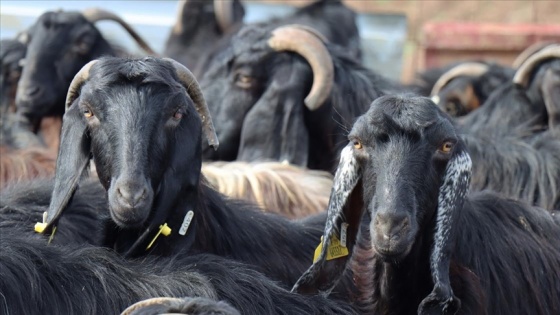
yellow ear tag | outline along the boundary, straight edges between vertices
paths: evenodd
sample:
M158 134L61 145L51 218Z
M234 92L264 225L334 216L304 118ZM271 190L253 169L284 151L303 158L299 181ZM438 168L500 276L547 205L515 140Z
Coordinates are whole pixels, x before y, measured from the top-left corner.
M47 225L46 223L38 222L37 222L34 227L34 231L38 233L43 233Z
M34 231L38 233L43 233L47 225L46 220L47 216L47 212L44 212L43 215L43 222L37 222L34 227ZM51 234L48 240L48 244L50 244L52 241L57 228L58 227L54 226Z
M327 249L327 253L326 260L331 260L342 257L347 256L349 252L347 247L341 245L340 241L336 235L331 235L331 243ZM313 262L317 261L321 253L323 248L322 243L323 238L321 236L321 241L315 251L314 256Z
M38 233L43 233L47 225L46 221L47 213L48 212L44 212L43 214L43 218L42 222L37 222L34 227L34 231Z
M146 249L146 250L150 249L153 244L159 236L161 234L165 235L163 236L168 236L170 235L172 231L171 228L168 227L167 223L164 223L162 226L161 224L158 232L149 244Z

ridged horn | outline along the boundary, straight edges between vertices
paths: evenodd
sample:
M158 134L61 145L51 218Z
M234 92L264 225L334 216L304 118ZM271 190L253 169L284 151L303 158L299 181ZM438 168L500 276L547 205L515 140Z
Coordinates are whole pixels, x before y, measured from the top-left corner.
M71 82L66 98L65 105L66 111L71 106L75 99L79 96L81 87L88 78L90 69L98 60L92 60L82 67L82 69L76 74Z
M524 62L518 69L513 79L513 83L526 87L528 86L530 76L534 70L534 68L547 59L556 58L560 58L560 44L555 44L546 47L535 53Z
M214 7L215 17L218 24L222 32L222 33L226 33L231 27L235 23L234 10L234 0L214 0Z
M121 18L112 12L97 8L91 8L83 11L82 10L82 14L89 22L93 23L104 20L109 20L114 21L120 24L133 38L144 51L151 55L157 56L158 55L131 26L127 23Z
M548 46L556 43L552 41L544 41L542 42L538 42L533 44L528 47L518 55L512 64L513 69L518 69L527 59L535 53Z
M489 69L488 65L478 62L467 62L458 65L452 68L440 76L440 77L433 86L430 96L434 96L438 95L443 87L449 83L450 81L459 76L480 76L487 72Z
M272 33L272 35L268 41L268 45L275 51L291 51L297 53L306 59L313 71L313 84L311 89L305 100L305 105L311 110L316 110L322 105L329 96L334 82L334 66L330 54L321 38L316 35L316 32L309 31L307 27L299 25L289 25L277 28Z
M203 123L203 130L210 146L217 150L219 143L208 108L199 85L195 77L190 70L188 70L185 66L170 58L162 58L171 63L175 69L177 75L182 84L193 101L196 109Z

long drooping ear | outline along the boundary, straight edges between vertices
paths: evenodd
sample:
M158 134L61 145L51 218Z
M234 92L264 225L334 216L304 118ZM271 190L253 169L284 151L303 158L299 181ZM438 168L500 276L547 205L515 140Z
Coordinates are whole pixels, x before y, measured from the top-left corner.
M286 161L293 165L308 166L309 137L304 118L305 106L303 100L307 92L301 85L302 78L308 74L307 67L299 62L278 70L271 79L265 91L257 102L250 110L244 118L237 160L246 161L269 160Z
M51 202L48 209L46 221L47 225L43 231L52 228L72 197L78 185L79 180L84 173L88 165L90 158L90 139L87 134L87 125L77 105L71 106L79 96L82 87L88 79L90 69L98 60L93 60L88 63L76 74L71 83L67 94L66 103L66 112L63 117L61 136L56 166L55 180Z
M90 157L90 140L87 134L87 126L79 107L75 105L70 107L63 117L60 145L56 165L56 169L54 187L50 204L47 214L47 229L56 224L56 221L62 213L73 195L79 183L80 178L87 168Z
M337 283L350 257L355 243L363 213L363 199L361 179L361 168L359 162L354 155L352 146L348 145L341 152L339 165L335 175L327 211L327 218L319 253L311 267L300 277L292 289L292 292L308 294L314 294L320 292L329 293ZM335 258L341 254L344 256Z
M454 235L453 231L459 213L463 207L470 182L472 166L472 161L462 142L460 142L456 145L454 153L446 168L441 187L439 191L438 204L434 242L430 261L432 276L434 287L432 291L420 304L418 314L454 314L460 307L460 301L453 293L450 282L449 269L454 243Z

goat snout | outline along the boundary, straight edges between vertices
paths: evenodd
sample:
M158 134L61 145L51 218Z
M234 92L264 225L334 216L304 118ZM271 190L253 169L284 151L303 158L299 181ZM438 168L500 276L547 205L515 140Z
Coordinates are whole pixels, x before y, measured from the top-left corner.
M132 180L126 179L116 180L109 190L109 199L112 217L119 225L126 226L133 226L142 224L148 217L152 205L153 197L153 191L147 180L143 179Z
M408 250L410 247L410 235L412 231L409 216L405 214L385 213L378 213L375 217L371 231L373 244L375 248L380 254L388 256L399 256L406 255Z

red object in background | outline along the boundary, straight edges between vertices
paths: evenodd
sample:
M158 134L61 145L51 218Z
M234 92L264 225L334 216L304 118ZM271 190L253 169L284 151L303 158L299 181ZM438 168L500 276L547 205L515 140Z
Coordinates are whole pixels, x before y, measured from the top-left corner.
M454 61L479 59L495 61L505 65L510 65L519 53L532 44L541 41L551 41L560 42L560 24L549 25L531 24L495 24L483 23L429 22L424 25L421 45L422 53L422 63L420 67L424 69L446 65Z

